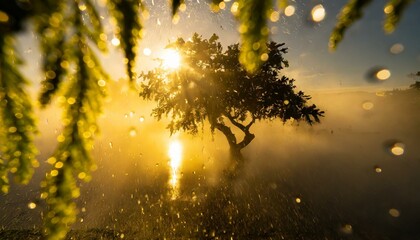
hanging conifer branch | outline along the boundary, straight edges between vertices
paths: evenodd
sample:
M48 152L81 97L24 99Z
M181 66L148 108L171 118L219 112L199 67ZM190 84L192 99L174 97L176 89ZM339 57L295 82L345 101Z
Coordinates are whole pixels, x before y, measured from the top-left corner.
M403 14L403 12L408 6L411 2L414 2L411 0L390 0L387 4L384 9L385 15L385 20L384 25L383 27L386 33L392 33L395 29Z
M125 62L127 65L127 72L131 82L135 77L135 65L136 57L138 49L138 42L142 37L143 23L142 25L141 18L142 14L145 9L144 5L142 0L109 0L108 4L110 12L117 21L117 27L115 31L116 35L120 41L120 43L126 57Z
M46 179L42 184L43 189L42 198L45 198L48 205L48 210L45 216L45 235L47 239L63 239L68 231L70 226L75 222L77 210L73 199L79 197L79 189L77 185L77 178L81 180L90 180L90 172L94 167L90 151L93 146L93 138L98 131L97 118L101 110L101 101L105 92L104 87L108 78L90 47L87 39L91 39L99 49L105 49L100 46L102 28L99 19L88 1L74 1L71 5L71 11L67 21L73 21L73 26L66 31L75 33L71 36L65 36L66 41L62 50L66 55L67 64L75 67L75 69L66 71L65 80L59 86L60 91L64 91L65 95L58 98L65 111L63 122L64 126L63 132L58 137L58 146L53 156L46 161L52 165L52 170L46 175ZM87 14L92 21L89 25L81 18ZM64 16L68 12L68 8L60 13Z
M264 57L267 53L267 49L265 43L267 42L270 31L267 25L268 17L268 13L273 4L272 0L262 0L258 1L248 0L239 0L238 11L237 17L239 21L239 32L241 35L241 44L239 60L242 65L244 66L247 71L252 73L258 70L264 61Z
M36 130L31 101L30 102L28 94L25 90L28 83L20 73L18 69L22 62L14 49L12 36L0 36L0 143L0 192L7 193L9 189L9 183L8 174L13 173L18 183L27 184L33 175L34 169L39 164L36 160L36 150L33 141L33 136Z

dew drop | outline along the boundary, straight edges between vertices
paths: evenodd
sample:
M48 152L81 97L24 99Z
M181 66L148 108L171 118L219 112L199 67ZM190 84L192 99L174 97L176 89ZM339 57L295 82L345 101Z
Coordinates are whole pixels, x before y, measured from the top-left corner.
M302 199L301 201L301 198L296 198L295 201L297 203L301 203Z
M109 142L109 145L112 150L113 147L113 143L111 142Z
M144 116L140 116L142 117L139 117L139 122L141 122L141 123L145 121L145 120Z
M375 165L377 166L374 166L374 171L377 173L381 173L382 171L382 170L379 166Z

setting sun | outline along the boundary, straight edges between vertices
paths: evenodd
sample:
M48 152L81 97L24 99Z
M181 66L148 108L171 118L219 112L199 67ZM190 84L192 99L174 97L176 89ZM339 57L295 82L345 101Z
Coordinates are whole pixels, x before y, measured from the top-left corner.
M181 63L181 57L178 51L177 51L173 49L165 49L165 53L164 51L162 58L163 62L163 67L171 69L176 69L180 67Z

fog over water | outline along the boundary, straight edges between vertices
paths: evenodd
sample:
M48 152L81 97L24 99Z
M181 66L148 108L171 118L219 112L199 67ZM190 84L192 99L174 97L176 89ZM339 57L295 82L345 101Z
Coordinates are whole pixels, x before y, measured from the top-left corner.
M417 230L420 213L418 206L420 199L420 151L418 147L420 132L420 92L413 90L383 94L372 92L314 92L312 101L326 112L320 123L310 127L303 123L259 122L252 129L257 138L243 151L246 160L245 170L234 183L229 196L235 204L238 227L269 236L290 236L296 239L303 236L346 236L353 239L414 239L420 236ZM90 183L81 183L81 197L77 200L80 211L74 229L90 229L94 228L125 232L128 240L131 232L140 239L152 236L196 236L194 231L201 231L204 221L210 221L207 226L214 224L206 214L211 203L211 194L222 185L223 171L228 165L228 145L223 136L217 132L212 137L207 125L196 137L182 133L171 136L165 128L165 120L157 122L149 116L153 104L141 101L134 92L122 92L118 98L114 95L108 102L101 123L101 133L94 148L94 157L98 167ZM12 186L10 193L0 197L0 227L7 229L28 229L40 227L44 203L39 198L39 184L49 166L45 161L54 149L55 139L60 132L60 119L55 108L39 112L41 133L37 140L40 156L41 166L28 186ZM169 145L175 138L183 145L177 196L171 201ZM215 202L217 209L228 211L225 202ZM262 227L253 230L250 226L257 221ZM216 226L215 235L221 226Z

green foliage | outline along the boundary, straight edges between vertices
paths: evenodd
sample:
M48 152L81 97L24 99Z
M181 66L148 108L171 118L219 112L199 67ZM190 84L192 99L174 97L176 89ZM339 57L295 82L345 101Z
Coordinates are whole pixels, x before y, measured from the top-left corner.
M338 16L337 22L330 36L329 42L329 46L330 50L335 50L337 46L342 40L346 31L351 25L362 17L364 8L370 4L373 0L350 0L341 10ZM384 8L385 16L385 21L383 27L386 33L390 33L394 31L397 24L401 18L403 14L403 10L413 1L409 0L389 0Z
M171 0L172 14L173 16L177 13L178 9L183 2L184 4L184 0Z
M126 58L125 61L127 65L127 71L130 81L134 79L135 72L134 67L135 67L136 55L138 51L138 40L142 38L142 32L143 26L141 20L141 16L144 9L144 5L142 0L108 0L108 8L119 24L116 30L116 34L120 42Z
M9 188L9 183L8 176L9 172L13 173L16 178L17 182L25 184L29 182L34 172L33 167L38 166L38 163L35 158L36 154L36 150L33 143L33 136L36 131L31 102L28 93L24 91L27 82L20 73L17 67L22 64L21 59L17 56L13 46L13 38L9 36L8 37L0 36L0 143L0 189L3 193L7 193Z
M250 73L256 72L262 64L263 62L264 55L267 54L267 49L265 43L267 42L270 31L267 25L269 10L272 8L273 4L272 0L262 0L258 1L252 0L238 0L238 12L237 17L239 20L239 30L242 40L239 60Z
M305 103L311 98L300 91L295 93L294 80L281 75L281 71L284 67L288 67L288 62L282 57L287 51L284 45L272 42L265 44L268 51L268 57L259 70L254 74L249 74L237 59L240 54L239 45L235 44L224 50L218 40L218 36L214 34L210 39L204 39L195 33L189 42L181 38L167 46L177 49L182 57L182 68L178 70L167 70L162 66L141 75L141 91L139 95L144 99L157 101L157 107L153 109L152 114L158 119L164 116L170 116L170 123L168 127L172 133L181 130L195 135L206 121L210 122L211 130L218 129L226 136L231 147L241 149L249 144L255 136L249 132L250 128L257 120L274 119L279 119L284 122L290 119L303 120L310 124L318 122L323 113L314 105L309 106ZM238 142L228 123L245 133L245 138Z
M59 84L63 78L67 75L68 63L66 54L63 49L66 49L65 34L67 25L68 17L64 15L65 8L67 7L66 3L58 1L59 2L52 2L48 4L40 4L38 7L40 11L40 15L35 18L37 32L41 33L40 36L40 41L41 49L44 54L43 60L42 69L45 74L45 78L41 83L42 86L39 100L42 106L46 106L50 102L52 97L57 91L59 87Z
M88 39L100 49L104 49L105 44L101 38L103 30L98 15L91 2L87 1L76 1L58 7L47 22L43 22L44 18L40 17L39 27L46 35L42 40L42 48L47 49L51 43L58 44L52 49L56 52L47 55L43 65L46 72L46 78L43 82L43 90L40 98L42 103L48 103L53 93L60 91L64 92L64 96L60 96L58 100L66 111L63 120L64 128L62 134L58 136L58 146L53 156L47 161L53 165L51 172L47 174L46 179L42 184L43 190L42 197L47 199L48 211L45 218L46 229L45 234L47 239L63 239L76 217L76 210L73 198L77 197L79 190L76 183L76 177L87 180L93 165L90 153L92 146L93 137L97 131L96 119L101 110L101 100L104 93L104 87L108 78L88 43ZM91 21L87 23L83 20L83 15ZM58 26L57 33L53 29ZM63 20L66 24L60 26ZM59 69L58 75L54 69ZM70 70L69 66L76 66ZM47 31L52 31L50 36Z
M390 0L386 5L384 9L386 15L385 16L384 28L385 32L390 33L392 33L395 29L402 16L403 12L406 8L412 1L413 0Z
M335 49L340 41L341 42L344 36L345 32L352 24L363 16L363 9L373 0L350 0L341 10L338 16L337 22L330 37L329 42L329 49Z

